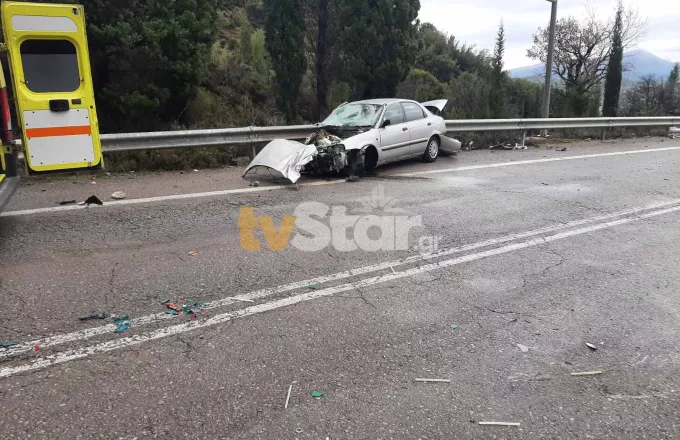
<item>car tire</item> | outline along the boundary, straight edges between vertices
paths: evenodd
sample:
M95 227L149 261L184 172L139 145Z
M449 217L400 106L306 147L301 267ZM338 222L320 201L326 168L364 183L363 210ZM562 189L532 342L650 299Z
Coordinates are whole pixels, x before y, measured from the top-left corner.
M427 163L431 163L437 160L439 155L439 151L440 143L438 137L432 137L428 142L426 150L423 155L423 161Z

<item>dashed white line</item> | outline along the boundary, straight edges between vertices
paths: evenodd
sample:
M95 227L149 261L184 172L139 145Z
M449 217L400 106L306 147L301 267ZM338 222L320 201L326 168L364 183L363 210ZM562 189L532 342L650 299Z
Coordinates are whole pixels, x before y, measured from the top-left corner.
M271 288L262 289L235 297L231 296L206 303L202 307L208 310L227 306L236 302L250 302L270 296L306 287L312 284L319 284L328 283L389 269L393 273L397 273L393 268L422 261L439 258L531 237L576 227L592 223L601 222L617 218L680 204L680 199L674 199L667 201L628 209L616 212L549 226L457 247L447 249L431 254L416 255L411 257L357 268L332 274L325 275ZM0 351L0 359L31 351L36 345L45 348L88 339L113 332L116 327L113 323L74 332L23 342L16 346ZM151 324L159 321L172 319L177 317L163 312L139 317L131 320L131 325L135 328Z
M0 378L7 377L20 373L33 371L102 353L133 346L174 335L212 326L238 318L250 316L351 290L362 288L448 267L520 250L633 222L639 220L680 211L680 205L670 208L653 211L648 213L593 225L492 249L401 271L378 276L281 299L245 308L240 310L216 315L203 321L192 321L170 326L146 333L104 342L81 348L68 350L33 360L29 363L0 369Z

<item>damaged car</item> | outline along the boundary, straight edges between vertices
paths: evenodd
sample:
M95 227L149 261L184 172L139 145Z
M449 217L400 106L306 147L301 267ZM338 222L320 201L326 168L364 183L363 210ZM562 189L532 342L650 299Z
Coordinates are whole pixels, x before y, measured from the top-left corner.
M275 140L264 147L243 173L244 177L263 169L276 178L284 177L295 183L303 173L322 174L332 172L345 173L354 179L363 172L387 163L419 157L426 162L434 162L440 153L455 154L461 149L461 142L446 136L446 124L441 115L448 100L440 100L423 103L402 99L373 99L342 104L332 112L304 142L285 140Z

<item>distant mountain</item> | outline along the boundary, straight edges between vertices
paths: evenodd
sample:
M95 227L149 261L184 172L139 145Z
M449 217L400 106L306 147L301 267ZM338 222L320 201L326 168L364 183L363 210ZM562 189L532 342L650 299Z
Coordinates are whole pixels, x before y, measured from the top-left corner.
M640 49L636 49L628 52L624 55L624 64L629 65L629 70L624 72L624 80L635 81L647 75L654 75L663 78L667 77L674 65L674 63L663 59L646 50ZM533 80L539 79L544 75L545 69L545 65L537 64L532 66L522 67L510 70L510 77L515 78L523 78Z

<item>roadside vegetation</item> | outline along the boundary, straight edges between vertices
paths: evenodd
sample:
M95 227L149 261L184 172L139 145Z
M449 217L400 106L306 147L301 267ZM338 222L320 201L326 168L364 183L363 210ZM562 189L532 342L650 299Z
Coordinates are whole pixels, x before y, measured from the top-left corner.
M178 0L172 1L80 0L87 12L88 36L101 131L105 133L288 124L320 121L340 103L359 99L396 96L420 101L445 98L450 100L446 119L541 118L543 86L535 81L510 78L504 68L505 28L500 22L495 47L491 52L471 46L427 23L418 22L420 0L371 1L361 0ZM621 5L611 20L602 21L591 14L581 21L569 16L559 20L551 109L551 117L678 115L680 108L677 67L665 78L646 77L628 90L621 91L621 74L626 68L621 56L623 50L634 45L644 33L645 24L635 12ZM212 149L182 153L138 153L118 156L112 161L124 168L148 167L154 160L169 167L222 166L235 154ZM529 56L544 62L547 45L547 29L538 28Z

